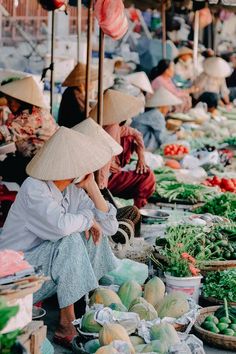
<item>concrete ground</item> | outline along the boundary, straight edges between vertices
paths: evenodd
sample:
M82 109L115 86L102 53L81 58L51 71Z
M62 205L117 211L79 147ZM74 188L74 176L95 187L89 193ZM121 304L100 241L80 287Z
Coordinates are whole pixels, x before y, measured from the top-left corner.
M69 350L65 349L60 346L56 345L52 342L53 334L55 330L58 319L58 312L57 307L54 302L53 304L51 301L47 303L44 303L44 307L47 312L46 316L43 319L48 329L47 336L53 345L55 350L55 354L69 354L72 352ZM204 346L205 352L207 354L231 354L235 352L229 351L224 351L226 350L212 348L206 345Z

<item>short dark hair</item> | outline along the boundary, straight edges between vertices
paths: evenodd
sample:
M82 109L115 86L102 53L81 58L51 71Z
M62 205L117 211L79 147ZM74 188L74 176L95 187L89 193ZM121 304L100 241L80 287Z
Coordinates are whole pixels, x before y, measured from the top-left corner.
M198 102L203 102L207 104L208 108L215 108L219 105L218 104L219 97L217 93L209 92L205 92L199 97Z

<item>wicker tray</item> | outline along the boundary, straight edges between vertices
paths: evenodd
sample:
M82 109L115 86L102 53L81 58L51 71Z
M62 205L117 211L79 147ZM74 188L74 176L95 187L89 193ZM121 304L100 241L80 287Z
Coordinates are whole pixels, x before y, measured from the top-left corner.
M213 305L217 306L215 305L223 305L225 301L217 299L213 297L208 297L200 296L200 299L201 301L206 303L209 304L208 306L210 306L210 303L213 307ZM236 302L229 302L228 300L228 305L231 306L232 306L236 307Z
M198 317L196 322L194 325L194 329L198 337L204 341L205 342L214 347L216 347L229 350L236 351L236 337L232 336L224 336L226 335L212 333L200 327L205 318L209 315L213 314L219 307L220 306L211 306L213 307L209 307L202 309L201 309L199 317Z
M233 268L236 268L236 260L229 260L227 261L208 261L201 265L200 269L204 272L213 271L218 271L225 270Z

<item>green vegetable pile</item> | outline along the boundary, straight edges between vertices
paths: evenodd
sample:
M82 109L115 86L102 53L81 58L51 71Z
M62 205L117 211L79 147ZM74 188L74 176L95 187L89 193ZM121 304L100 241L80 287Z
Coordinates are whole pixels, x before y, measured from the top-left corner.
M168 200L169 202L181 200L181 201L190 202L194 204L200 202L205 202L213 198L216 192L211 188L201 185L186 184L175 182L170 182L162 182L157 184L155 193L157 198L160 197Z
M231 269L229 270L220 271L214 272L208 272L206 276L204 285L203 286L203 293L205 297L211 297L215 298L219 300L223 300L225 298L230 302L236 302L236 269Z
M2 331L5 327L10 319L16 315L19 309L19 306L13 306L11 307L7 306L6 302L1 298L0 301L0 331ZM17 330L4 334L0 334L0 349L2 354L7 354L12 352L11 349L15 343L16 339L20 332L19 330Z
M156 182L157 184L162 182L165 181L170 181L175 182L177 181L173 170L167 167L163 167L156 170L154 170L154 173L156 178Z
M228 308L227 302L225 298L224 300L224 304L225 303L224 307L221 307L212 315L207 316L201 326L204 329L213 333L225 335L230 336L236 336L236 309L232 307Z
M202 206L196 209L195 212L199 214L210 213L214 215L217 215L225 217L230 219L234 221L236 221L236 194L232 193L225 193L223 194L215 197Z
M229 137L223 140L225 141L222 142L229 144L227 145L236 146L236 137L235 136L233 137Z

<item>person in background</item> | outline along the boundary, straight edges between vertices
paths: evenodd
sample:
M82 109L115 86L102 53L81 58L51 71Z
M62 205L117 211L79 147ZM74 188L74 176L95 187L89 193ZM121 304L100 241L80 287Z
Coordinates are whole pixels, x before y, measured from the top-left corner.
M113 196L125 199L133 199L136 207L141 208L147 204L147 200L153 193L155 189L155 177L153 172L146 165L144 153L145 149L142 134L129 126L125 125L126 121L140 113L143 108L143 104L141 100L114 90L107 90L104 95L104 103L103 126L107 133L123 147L123 152L118 156L114 158L103 168L99 171L98 178L98 184L101 189L108 188ZM128 170L126 166L130 163L133 152L137 153L137 161L135 170ZM96 119L97 115L97 105L91 112L91 117Z
M230 76L226 78L226 82L228 89L229 87L230 93L230 101L234 101L232 100L236 99L236 53L234 53L230 56L229 60L233 71L232 72Z
M17 150L15 154L8 154L6 158L0 162L1 175L4 181L15 182L21 185L27 177L25 168L28 163L35 154L56 131L58 127L54 119L50 114L42 93L38 85L35 81L32 76L19 79L15 78L2 82L0 89L1 94L6 98L7 105L12 113L4 124L0 126L0 142L5 143L14 142Z
M60 321L54 336L54 341L63 346L70 347L72 339L76 334L76 330L72 323L75 319L74 304L86 294L98 287L98 280L116 267L116 260L110 248L107 236L113 235L117 230L118 226L115 208L104 200L94 179L93 172L108 162L112 155L110 147L102 144L95 138L91 138L62 126L34 157L26 168L29 176L21 187L17 197L9 212L0 237L0 249L11 249L24 252L25 259L33 266L42 266L42 273L50 277L34 295L34 303L40 302L56 293L60 309Z
M86 81L86 65L79 62L61 85L67 87L63 93L62 98L59 109L58 118L58 125L67 127L71 128L75 125L81 122L86 118L85 115ZM98 79L98 75L97 70L92 68L91 75L90 92L93 88L94 82Z
M198 102L200 102L205 103L207 106L207 110L212 118L215 118L219 116L219 113L217 109L219 101L219 95L215 94L217 93L209 92L205 92L199 97Z
M145 146L148 151L154 152L158 148L164 143L166 143L177 140L178 137L182 137L180 131L175 134L168 134L166 127L166 123L165 118L170 111L171 107L181 105L182 101L177 97L163 87L162 87L155 91L154 95L146 100L146 112L139 115L132 120L131 126L136 129L142 133Z
M226 84L226 77L230 76L231 72L231 68L227 62L221 58L217 57L212 57L204 60L203 67L204 71L197 77L194 83L198 88L198 91L194 94L194 98L198 100L201 95L205 92L209 92L216 93L220 98L223 102L223 104L228 105L230 104L229 95L229 90Z
M179 76L182 80L186 81L191 80L189 81L193 81L194 77L194 71L193 54L193 50L187 47L183 47L179 49L179 53L175 61L175 75Z
M173 81L174 73L174 63L170 60L166 59L162 59L155 68L152 69L150 76L150 78L152 82L152 87L154 91L158 90L160 87L164 87L174 95L179 98L183 101L182 105L175 108L179 111L184 112L188 111L191 107L192 106L191 102L191 98L189 94L194 92L196 91L195 87L194 87L187 89L181 89L177 88Z

